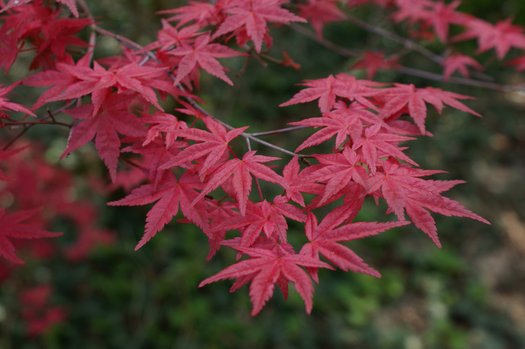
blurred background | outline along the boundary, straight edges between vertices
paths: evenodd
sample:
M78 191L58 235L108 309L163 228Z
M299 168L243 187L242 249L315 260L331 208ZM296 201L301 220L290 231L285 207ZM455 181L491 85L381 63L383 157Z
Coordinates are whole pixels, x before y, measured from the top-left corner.
M316 288L313 313L306 316L301 299L293 292L286 303L278 291L259 316L252 319L247 288L233 294L228 294L229 282L222 282L198 289L198 282L232 263L232 254L222 253L206 264L207 244L205 236L192 226L173 222L139 252L132 251L143 232L144 219L148 208L117 208L105 206L105 202L123 196L122 190L110 198L84 193L97 202L100 209L99 224L116 232L117 243L94 250L86 260L76 263L55 259L32 263L17 271L16 281L9 281L0 287L0 348L196 348L258 348L461 349L525 349L525 114L525 94L503 93L451 84L442 84L381 71L375 79L439 87L476 97L468 104L483 115L481 119L446 108L442 117L432 116L427 127L436 137L418 140L410 146L410 154L423 168L447 170L439 179L465 179L467 183L452 190L449 195L493 223L490 227L471 220L435 216L443 247L438 250L424 234L412 227L353 243L352 247L384 276L380 279L351 273L320 272L321 283ZM273 32L275 44L270 54L279 57L284 49L301 66L301 70L250 60L246 67L242 61L233 61L229 73L236 87L225 89L223 82L202 75L202 96L208 109L235 126L251 125L254 132L279 128L296 118L317 115L314 105L288 108L276 107L299 89L294 85L302 80L347 71L355 61L339 56L289 28L275 28ZM151 42L160 23L155 11L176 7L181 1L153 0L100 0L89 2L100 25L143 43ZM52 303L67 310L67 319L38 337L28 338L26 324L18 315L14 282L29 280L53 285ZM57 159L65 144L65 130L36 130L28 135L41 140L47 161L77 173L77 180L81 185L86 171L104 171L90 146L61 162ZM326 37L342 46L355 49L376 49L392 54L402 50L398 45L345 23L329 25L324 32ZM493 22L512 17L515 23L525 26L525 1L464 0L461 9ZM489 54L475 57L489 63L487 73L505 84L525 83L525 77L491 61ZM389 27L387 16L376 9L366 7L356 11L355 15L379 26ZM384 210L368 201L358 219L384 222ZM271 142L294 149L308 133L297 132L292 135L274 136ZM403 64L435 71L435 67L420 56L410 55ZM118 45L113 39L101 39L100 57L118 52ZM67 222L56 222L55 230L67 229ZM15 68L9 79L25 73ZM443 48L428 46L438 52ZM361 78L365 72L354 71Z

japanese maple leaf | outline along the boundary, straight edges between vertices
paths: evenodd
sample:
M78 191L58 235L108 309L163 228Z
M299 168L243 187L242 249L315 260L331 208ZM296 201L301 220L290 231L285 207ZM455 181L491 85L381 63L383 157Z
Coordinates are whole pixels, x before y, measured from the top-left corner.
M185 44L170 51L167 52L172 55L182 57L181 61L179 63L176 76L175 83L178 83L187 76L198 66L200 67L210 74L222 80L231 85L233 85L233 83L225 73L223 68L216 58L226 58L238 56L242 56L245 54L231 49L226 46L214 43L210 43L210 36L207 34L197 37L193 45Z
M478 19L472 19L466 23L467 30L452 39L455 41L467 40L476 38L478 42L478 52L484 52L493 49L496 51L497 56L500 60L504 58L508 51L513 48L525 49L525 36L522 28L511 24L511 19L507 19L499 22L494 25L485 21Z
M263 40L268 31L267 22L286 24L292 22L306 22L306 20L297 16L285 9L281 7L282 0L233 0L226 6L226 11L228 15L213 36L213 39L241 28L245 29L249 38L253 41L257 52L261 52Z
M199 195L193 200L192 205L196 203L209 193L231 178L233 187L241 215L245 215L247 202L252 186L252 176L273 183L281 183L284 179L262 163L278 160L278 158L259 155L255 155L256 151L250 151L243 155L242 159L235 158L227 161L220 165L211 175L205 186Z
M202 180L211 168L227 155L230 151L229 142L243 133L248 127L237 128L229 131L222 125L210 118L205 118L206 127L212 132L209 132L195 128L188 128L180 130L177 135L187 139L200 142L189 146L164 164L161 168L171 168L204 157L206 157L199 169L199 174Z
M442 42L446 42L448 37L449 29L450 24L462 24L469 19L467 15L460 12L456 11L457 7L461 4L461 0L455 0L448 4L447 4L442 1L433 3L428 13L428 17L429 21L432 25L435 32L438 37Z
M147 145L140 144L141 138L137 142L132 144L132 145L122 149L122 153L132 153L140 155L140 166L143 172L150 181L156 186L163 177L164 174L172 171L168 168L162 168L161 165L165 163L170 159L177 155L181 150L187 146L187 143L182 141L174 141L169 148L158 141L150 143ZM126 141L133 141L129 137Z
M53 86L41 95L33 107L35 109L49 102L65 100L70 100L91 94L93 105L93 113L96 114L113 88L116 88L119 93L133 91L160 110L162 110L152 86L159 87L155 80L164 80L167 76L167 69L140 65L136 62L112 66L107 70L95 61L93 69L88 66L88 61L85 57L74 65L58 63L55 71L45 71L34 75L23 82L28 86Z
M416 169L401 165L396 161L391 159L383 163L383 170L377 172L375 176L369 180L369 192L380 190L382 196L386 201L390 211L394 212L399 220L404 220L405 211L415 225L430 237L437 246L441 247L438 237L435 222L429 212L435 212L446 216L467 217L488 224L488 221L463 207L460 203L442 196L441 193L449 190L463 181L447 181L427 180L420 178L441 172Z
M197 25L192 25L180 28L176 28L169 24L169 22L163 19L162 22L162 29L158 31L157 37L157 41L148 45L144 47L144 51L149 50L159 49L163 50L168 51L176 47L181 46L187 44L191 44L195 37L199 35L198 31L200 29Z
M481 116L458 100L471 99L471 97L451 92L446 91L436 88L417 88L412 84L407 85L403 84L395 84L395 87L389 88L385 93L386 102L383 107L380 114L383 118L387 118L397 113L407 107L408 113L418 127L421 133L425 135L425 122L427 115L427 103L432 105L440 114L444 105L448 105L458 110L478 116Z
M301 103L307 103L319 99L318 103L320 111L324 113L329 111L334 105L336 101L335 87L336 81L335 76L331 75L328 78L313 80L307 80L300 85L307 87L294 95L290 100L279 105L281 107L293 105Z
M162 14L173 15L167 19L171 22L173 21L178 22L176 26L181 27L193 22L202 28L219 20L219 11L222 4L226 1L220 0L215 2L215 4L208 2L200 2L192 1L189 5L177 7L173 9L163 10L158 13Z
M139 249L152 239L168 223L176 216L180 208L185 217L189 219L199 227L204 228L207 226L207 220L203 213L203 207L199 205L192 207L191 201L197 194L193 189L201 187L200 182L187 171L178 181L174 176L165 176L159 185L147 184L137 187L127 196L120 200L107 203L111 206L141 206L156 202L147 214L145 229L145 233L135 248L135 251Z
M386 58L384 53L380 52L366 51L361 59L360 59L350 67L353 69L364 69L367 73L367 78L370 79L374 78L374 77L379 70L395 68L399 66L397 58Z
M476 60L469 56L460 54L455 54L453 55L447 56L443 62L444 68L444 77L446 81L457 71L465 77L469 76L468 66L477 70L481 70L484 68Z
M145 146L162 136L160 135L164 134L164 141L166 148L170 148L174 143L177 138L178 132L183 129L187 129L187 124L183 121L178 120L174 115L165 113L158 112L153 115L149 116L145 118L144 122L151 125L148 130L146 137L142 145Z
M376 277L380 277L379 272L369 266L356 254L350 249L340 243L376 235L393 228L407 225L410 223L405 221L397 222L380 223L374 222L364 222L346 223L349 219L351 215L352 209L345 206L341 206L328 214L319 225L315 214L309 213L305 226L305 231L309 242L303 246L300 253L318 260L320 254L330 262L342 270L368 274ZM308 268L315 281L317 279L317 268Z
M294 284L296 289L304 301L307 313L310 313L313 305L312 301L314 289L310 278L306 272L301 267L325 268L331 269L331 266L314 258L303 255L292 253L286 248L277 245L274 249L270 250L258 248L252 248L234 247L239 251L251 257L228 267L215 275L204 280L199 284L199 288L214 282L226 279L244 279L243 283L251 282L250 289L250 297L253 307L251 314L254 316L260 312L269 298L273 295L274 288L280 277L284 277L286 283L291 282Z
M93 113L94 105L87 105L72 109L67 111L76 121L70 132L67 146L62 156L66 156L75 150L84 145L95 138L95 146L99 155L104 162L109 171L112 180L116 180L116 174L121 142L118 134L134 137L143 137L145 133L143 125L129 110L129 106L135 98L130 96L112 94L106 98L104 104L94 116Z
M293 122L290 124L299 126L322 127L322 129L313 134L296 149L296 153L302 150L322 143L336 136L335 144L335 148L338 148L346 143L349 136L354 141L362 135L363 125L376 124L381 121L376 115L366 110L355 105L346 106L346 103L338 103L332 111L326 113L321 117L308 118L297 122Z
M244 216L240 215L234 216L217 224L216 226L212 228L212 232L215 231L242 230L242 235L240 245L242 247L249 247L253 245L262 232L269 238L279 239L282 242L286 242L288 226L286 217L299 222L304 222L306 218L305 214L298 208L288 203L286 199L281 196L277 196L272 203L265 201L254 203L248 202L246 213Z
M305 203L302 193L318 194L322 192L323 186L312 181L307 181L305 177L301 175L299 162L298 157L294 156L290 162L284 167L283 171L284 187L286 191L286 197L304 207Z
M62 234L46 231L37 224L31 222L31 219L38 213L39 209L21 210L13 213L9 213L4 209L0 207L0 256L14 263L18 263L22 264L23 262L16 254L15 248L11 240L14 239L35 239L57 237Z
M317 205L322 205L341 192L349 183L354 182L365 186L366 173L364 169L361 165L361 160L354 151L346 146L342 153L333 154L315 155L316 160L320 161L318 165L311 166L311 170L307 176L307 180L319 182L326 184L320 201Z
M397 9L393 16L395 21L400 22L404 20L408 20L411 22L416 22L428 19L429 11L432 5L432 2L428 0L395 0L395 5Z
M382 130L381 125L374 125L366 129L362 137L359 137L352 146L352 149L357 152L359 150L365 163L367 164L372 174L375 174L376 170L376 165L379 159L391 157L399 159L418 167L417 163L405 154L402 152L407 148L399 147L398 143L408 141L416 139L415 138L398 135Z
M91 19L63 18L50 21L40 28L41 36L31 40L36 49L36 54L30 66L30 69L35 69L39 67L43 67L46 69L55 68L57 61L64 62L72 59L66 49L71 46L82 47L87 47L88 43L78 38L78 33L92 23Z
M366 80L359 80L350 75L344 74L340 74L336 77L331 75L327 78L315 80L308 80L301 84L307 87L295 95L287 102L280 104L280 107L288 106L303 103L307 103L319 99L318 104L322 113L326 113L332 109L336 103L336 97L346 98L351 101L355 100L365 106L375 109L375 107L367 98L382 92L376 88L384 85L383 84Z
M319 37L322 37L322 33L323 29L326 24L343 20L346 18L345 14L338 8L336 0L309 0L308 3L299 5L299 14L311 24Z
M17 86L17 84L14 84L9 86L3 87L0 84L0 113L5 110L7 110L24 113L30 115L35 116L34 113L29 110L23 106L16 103L10 102L5 96Z

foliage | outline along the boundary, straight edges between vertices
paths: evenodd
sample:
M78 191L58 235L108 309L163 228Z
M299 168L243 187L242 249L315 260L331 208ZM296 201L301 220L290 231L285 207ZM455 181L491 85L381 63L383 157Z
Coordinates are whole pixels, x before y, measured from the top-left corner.
M268 24L300 22L311 18L317 6L333 14L311 22L321 43L324 24L347 17L343 6L362 6L364 2L311 1L300 5L271 0L258 2L234 1L198 3L163 12L173 16L164 21L156 41L143 47L128 39L99 27L82 1L78 2L85 19L69 18L60 25L52 26L66 11L53 9L41 1L4 4L6 13L1 32L9 54L3 57L0 65L8 72L23 43L33 46L36 53L30 68L41 70L23 80L23 85L46 88L31 109L2 98L0 106L5 110L21 112L18 118L7 114L2 125L23 127L5 146L6 182L18 152L10 150L26 130L38 124L50 124L70 127L70 134L63 158L93 140L99 155L108 169L113 184L104 193L122 185L128 193L126 197L110 204L134 206L155 203L147 215L145 233L136 248L141 248L181 211L185 222L191 222L201 229L209 241L211 258L224 247L232 248L245 258L204 281L201 285L227 278L236 278L232 291L249 282L254 315L259 312L278 286L286 298L291 282L305 302L308 313L312 306L312 279L318 283L318 268L340 269L380 276L343 243L409 224L406 217L440 246L435 223L429 212L488 221L441 194L462 182L422 179L441 172L424 170L406 154L405 142L430 134L425 125L428 103L440 113L445 105L476 115L474 111L461 102L469 97L434 87L417 88L412 84L388 84L359 79L345 73L303 82L304 88L282 106L317 101L321 115L293 122L294 127L266 132L246 133L246 127L236 128L204 109L199 98L201 70L233 85L217 58L248 57L294 67L298 65L286 54L281 61L268 54L273 42ZM439 40L454 48L458 41L476 39L480 53L494 48L499 59L503 59L511 47L522 49L522 33L518 28L502 22L492 25L457 11L457 3L446 5L439 2L371 1L391 12L395 21L408 21L410 35L417 39ZM386 204L386 213L394 213L399 221L390 223L354 222L368 197ZM321 128L291 151L262 139L265 135L296 131L305 127ZM478 69L478 62L433 55L443 69L443 79L455 81L452 74L457 70L465 74L467 64ZM97 36L114 38L122 44L122 55L94 59ZM251 148L255 142L292 158L278 170L267 164L279 158L259 154ZM378 69L388 68L411 71L400 65L403 57L397 57L396 64L360 63L372 77ZM42 114L42 107L64 100L64 105L42 117L31 119L31 113ZM303 237L289 236L289 224L304 223ZM113 241L93 231L85 244ZM89 43L74 37L84 27L91 27ZM60 111L73 117L73 125L56 120ZM464 33L448 39L450 25L463 28ZM67 50L66 44L86 48L83 56ZM79 17L75 1L64 2L74 16ZM45 228L52 214L31 223ZM49 317L49 324L64 319L63 312ZM34 209L18 203L18 196L14 195L17 202L11 209ZM178 106L174 114L165 111L174 100ZM466 80L472 84L487 84L477 78ZM37 289L45 300L49 289ZM311 154L300 153L313 146L316 152ZM259 196L251 193L254 182ZM519 57L511 61L520 68ZM414 50L427 52L422 45ZM243 150L241 139L248 144Z

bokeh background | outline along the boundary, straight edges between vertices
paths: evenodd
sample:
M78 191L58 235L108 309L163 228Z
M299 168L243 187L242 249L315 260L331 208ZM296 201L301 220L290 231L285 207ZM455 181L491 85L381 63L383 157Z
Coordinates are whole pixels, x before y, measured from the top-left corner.
M118 243L95 250L87 260L77 264L54 259L41 263L28 263L16 278L53 284L52 302L69 310L67 320L40 337L28 338L24 323L17 315L16 295L8 283L0 288L0 348L186 348L258 348L463 349L525 349L525 94L496 92L450 84L441 84L385 72L378 75L377 80L408 82L421 86L436 86L477 97L470 105L484 116L480 119L447 109L442 117L431 117L428 128L436 136L412 143L410 154L424 168L448 170L440 179L465 179L467 183L454 189L449 195L492 222L491 227L465 219L436 217L443 247L439 250L419 231L412 227L351 244L356 251L384 275L381 279L351 273L321 272L312 314L305 315L301 299L294 292L286 303L278 291L261 314L254 318L249 316L250 304L246 288L234 294L228 294L229 283L224 282L200 289L196 286L203 279L232 263L233 254L223 252L206 264L207 240L195 227L173 222L138 253L132 250L143 232L144 218L148 208L114 208L105 206L105 202L123 196L121 192L108 199L91 194L101 207L100 223L116 232ZM287 27L273 30L275 41L274 56L285 50L303 67L300 71L272 64L265 66L253 59L244 67L242 61L233 62L229 68L236 86L230 90L221 82L203 75L202 95L208 109L235 126L252 125L253 132L279 128L299 117L315 115L314 105L284 109L276 107L297 92L295 84L306 78L317 78L348 70L354 61L340 57ZM160 25L156 11L177 6L181 2L162 0L98 0L89 3L102 26L144 43L150 42ZM90 146L64 161L58 161L66 136L63 130L36 130L28 136L42 140L49 162L74 171L81 183L85 169L103 171ZM324 35L342 46L357 49L374 48L394 54L402 49L380 37L343 23L329 26ZM525 27L525 1L464 0L461 9L493 22L509 17ZM525 74L515 74L493 61L487 72L501 82L511 84L525 83ZM355 14L385 28L390 25L384 13L364 7ZM358 219L384 221L383 210L369 201ZM290 148L297 146L306 134L299 133L271 138L272 142ZM111 39L101 39L100 57L118 52L118 44ZM407 65L432 70L436 68L417 55L409 55ZM67 229L67 225L58 222L54 230ZM489 55L481 55L479 60L487 63ZM10 79L24 73L14 70Z

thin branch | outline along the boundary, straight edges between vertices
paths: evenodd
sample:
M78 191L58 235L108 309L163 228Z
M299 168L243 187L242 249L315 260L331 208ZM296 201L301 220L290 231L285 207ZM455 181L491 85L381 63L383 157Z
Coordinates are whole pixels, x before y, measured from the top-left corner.
M21 132L17 135L3 147L3 149L4 151L9 149L12 145L24 135L33 125L28 125L30 126L24 126L24 127Z
M90 26L92 30L90 34L89 41L89 47L88 52L90 63L93 59L96 45L96 43L97 38L95 30L96 26L94 17L89 8L85 0L77 0L78 3L88 18L91 22Z
M414 68L404 66L400 66L396 70L403 74L440 82L457 84L467 86L471 86L501 92L525 92L525 85L505 85L487 81L483 81L470 78L452 77L445 79L443 75ZM344 48L329 40L324 38L320 38L310 31L298 26L292 26L294 30L306 36L321 45L344 57L351 58L359 57L361 54L355 51Z
M56 125L71 128L73 125L67 123L54 121L49 122L47 121L42 120L40 121L22 121L4 122L3 125L8 126L26 126L45 125Z
M361 51L351 50L340 46L322 37L320 37L313 32L309 30L302 26L296 25L289 25L295 31L315 41L321 45L337 53L342 56L350 58L358 58L362 56L363 52Z
M290 127L267 131L251 133L249 134L256 137L261 136L265 136L279 134L283 133L290 132L303 129L308 128L307 126L294 126Z
M431 80L442 82L451 83L482 88L502 92L515 91L519 91L523 92L524 88L518 85L516 86L503 85L487 81L482 81L468 78L454 77L449 77L446 81L443 75L405 66L397 66L397 71L404 74Z
M399 35L380 27L372 25L360 19L350 15L347 16L349 21L363 29L381 36L392 41L400 44L408 50L416 52L420 54L435 63L443 67L445 66L445 58L442 56L431 51L415 41ZM494 78L480 72L473 72L473 75L479 79L490 81Z
M347 16L348 21L358 26L367 31L374 33L390 40L398 43L408 49L419 53L423 56L436 63L443 66L444 58L434 53L423 46L414 41L404 37L398 35L394 33L377 26L368 23L360 19L350 15Z

